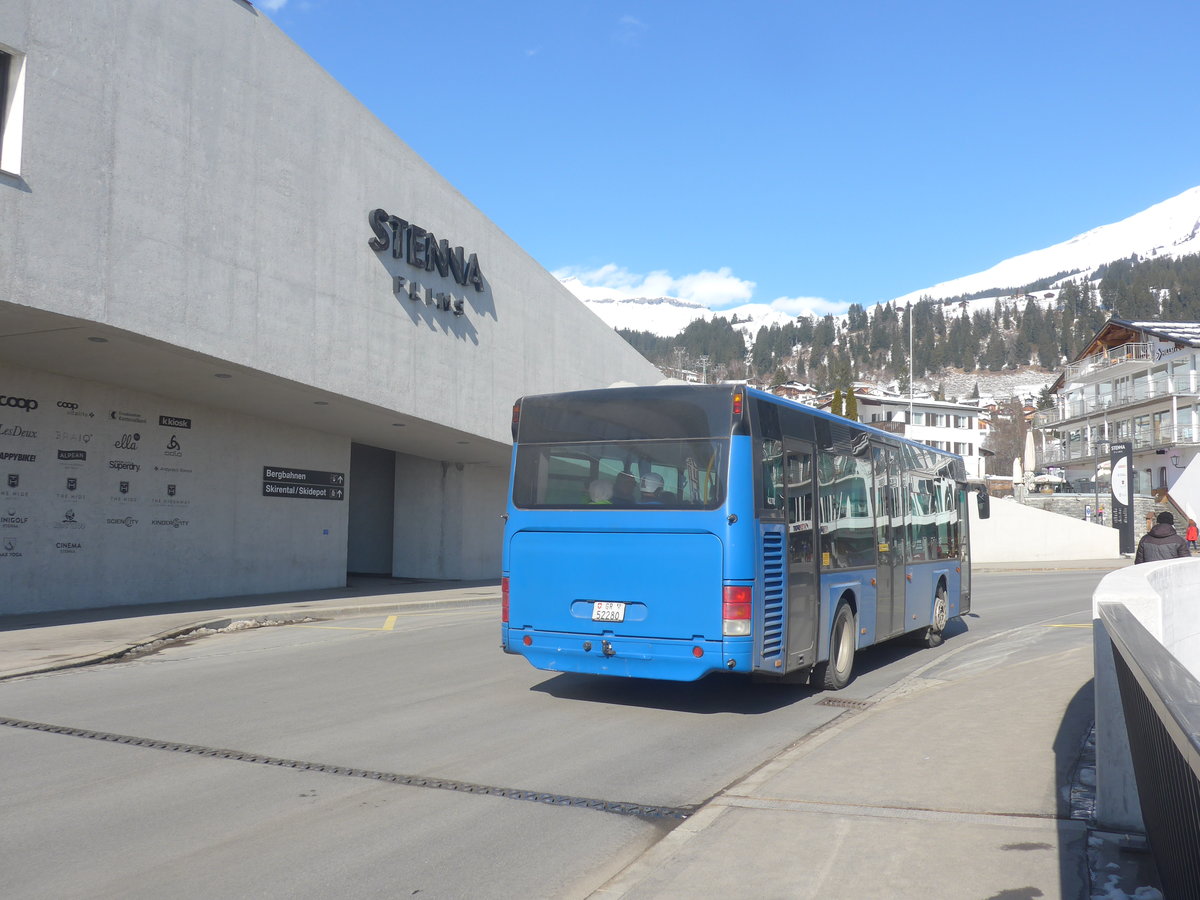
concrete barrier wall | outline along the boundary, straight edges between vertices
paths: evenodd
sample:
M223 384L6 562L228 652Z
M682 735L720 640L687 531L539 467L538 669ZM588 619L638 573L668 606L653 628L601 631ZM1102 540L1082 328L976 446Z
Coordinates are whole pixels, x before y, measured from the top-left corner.
M1096 820L1101 826L1113 830L1144 831L1130 755L1126 726L1112 653L1111 639L1098 614L1099 603L1118 603L1126 607L1151 634L1193 675L1200 677L1200 587L1200 562L1200 558L1147 563L1112 572L1101 581L1093 595L1097 784Z
M972 559L976 563L1058 560L1116 559L1120 557L1119 536L1116 529L1021 505L1010 498L992 500L990 519L980 520L974 502L970 502Z

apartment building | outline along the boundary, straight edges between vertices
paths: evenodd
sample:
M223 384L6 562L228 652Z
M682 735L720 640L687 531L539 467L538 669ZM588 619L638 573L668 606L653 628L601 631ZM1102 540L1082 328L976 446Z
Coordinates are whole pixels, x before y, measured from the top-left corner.
M1035 413L1034 422L1040 464L1062 467L1069 482L1107 481L1111 443L1132 442L1134 493L1164 495L1171 492L1197 454L1197 435L1200 430L1200 322L1132 322L1113 317L1097 333L1085 351L1065 368L1051 387L1056 406Z

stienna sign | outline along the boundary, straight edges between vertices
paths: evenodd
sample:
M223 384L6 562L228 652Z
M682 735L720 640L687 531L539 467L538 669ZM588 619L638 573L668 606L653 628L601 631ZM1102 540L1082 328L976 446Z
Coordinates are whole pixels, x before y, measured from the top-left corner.
M369 247L378 253L390 252L392 259L404 259L412 269L430 273L436 270L441 278L451 278L463 287L472 286L478 293L485 290L482 273L476 253L466 254L462 246L450 247L448 240L438 238L430 231L377 208L368 213L368 221L374 236L368 242ZM393 275L393 291L397 296L404 295L414 302L420 302L458 316L464 315L465 300L444 292L437 292L431 287L400 275Z

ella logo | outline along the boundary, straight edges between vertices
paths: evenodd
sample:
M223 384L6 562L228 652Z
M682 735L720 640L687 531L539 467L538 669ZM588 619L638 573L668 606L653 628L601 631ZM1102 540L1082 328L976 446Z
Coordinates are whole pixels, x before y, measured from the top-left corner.
M136 450L141 437L139 433L125 433L114 444L115 449L130 450Z

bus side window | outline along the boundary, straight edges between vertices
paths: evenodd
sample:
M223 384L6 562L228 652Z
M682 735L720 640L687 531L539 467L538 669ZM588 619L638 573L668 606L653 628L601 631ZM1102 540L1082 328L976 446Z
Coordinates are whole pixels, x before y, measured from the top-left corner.
M762 495L760 499L762 508L781 510L784 505L784 479L782 442L770 439L764 439L761 444L762 462Z

